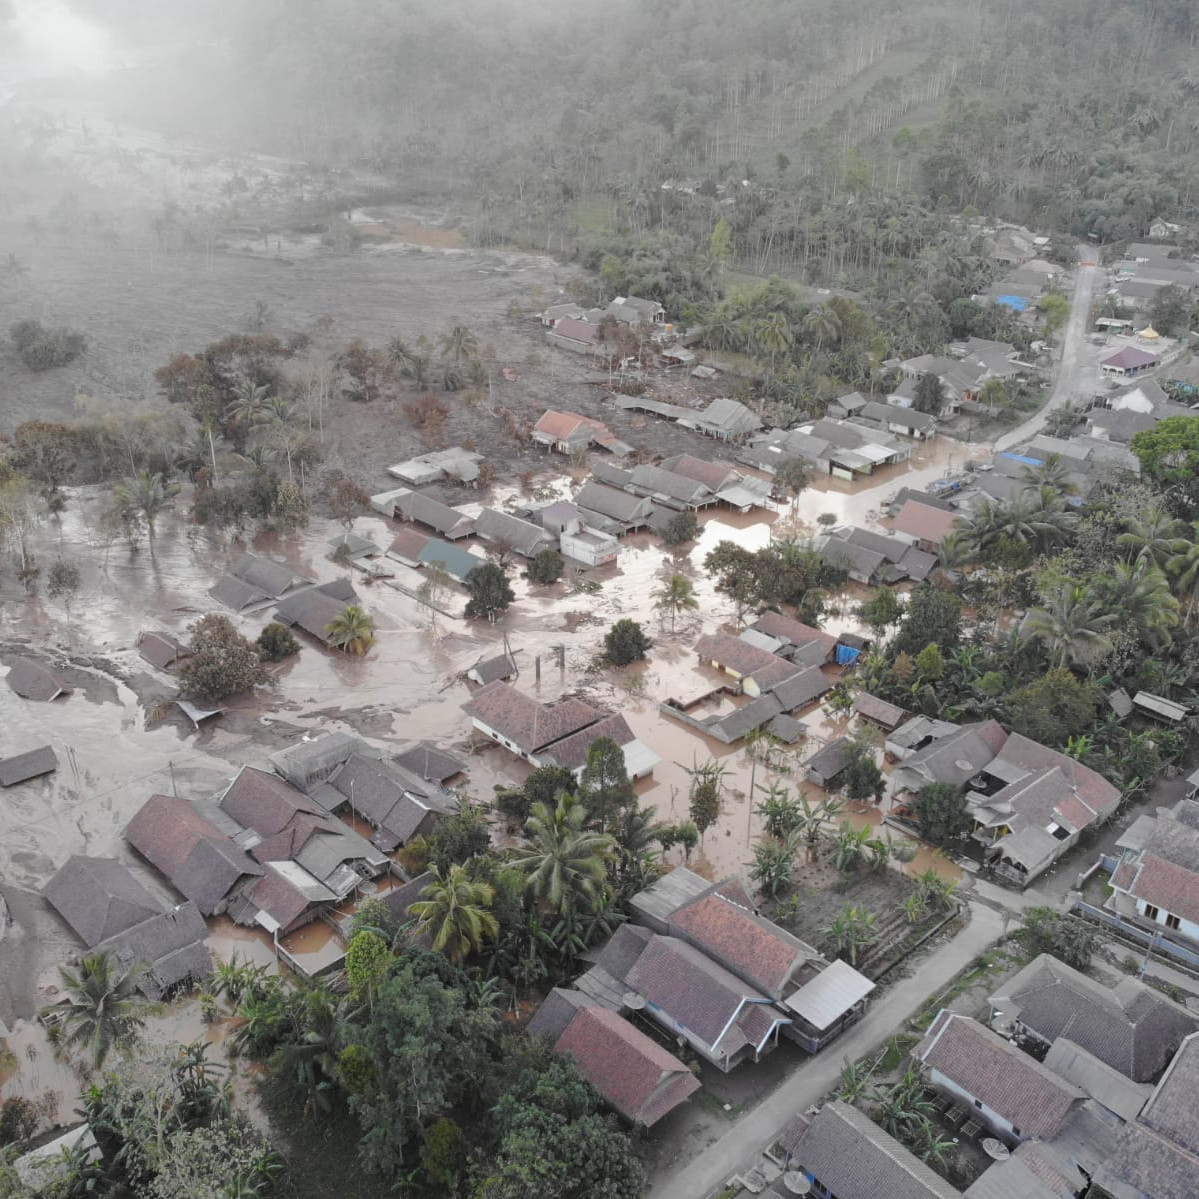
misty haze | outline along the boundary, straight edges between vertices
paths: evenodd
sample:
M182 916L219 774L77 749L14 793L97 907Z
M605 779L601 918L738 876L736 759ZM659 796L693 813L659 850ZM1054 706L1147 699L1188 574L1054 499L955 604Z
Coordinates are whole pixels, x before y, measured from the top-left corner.
M1199 1194L1199 118L1199 12L1193 0L674 0L540 5L524 0L0 0L0 1199L384 1199L1195 1199Z

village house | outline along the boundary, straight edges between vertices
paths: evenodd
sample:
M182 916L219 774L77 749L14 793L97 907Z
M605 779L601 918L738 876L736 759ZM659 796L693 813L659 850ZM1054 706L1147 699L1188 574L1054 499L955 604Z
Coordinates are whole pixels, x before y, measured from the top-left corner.
M518 676L519 670L513 655L506 650L501 654L481 659L466 672L466 678L470 681L483 686L496 681L506 681Z
M1051 1141L1088 1096L1013 1044L968 1017L942 1009L912 1053L930 1087L972 1110L974 1117L1004 1141L1018 1142L1033 1138Z
M556 548L558 538L542 527L493 508L484 508L475 519L475 531L479 537L498 547L505 547L531 560L544 550Z
M559 540L559 550L564 557L591 567L597 567L617 560L619 553L619 542L614 534L587 526L580 511L572 505L562 503L549 506L559 511L550 514L548 509L543 509L540 514L543 526L558 532ZM564 509L572 509L570 514Z
M483 455L460 446L454 446L446 449L423 454L387 468L387 473L411 487L427 486L447 478L459 483L472 484L478 482Z
M139 655L146 661L160 670L168 670L178 661L190 655L190 649L182 640L170 633L154 631L147 631L140 635L137 642Z
M571 319L580 320L586 315L586 310L576 303L566 302L548 307L537 316L543 329L552 329L563 319Z
M647 526L655 510L652 500L593 479L583 484L573 500L579 515L587 526L611 533L628 533Z
M828 788L853 760L855 750L853 741L847 737L841 737L834 740L819 750L803 764L806 779L819 787Z
M1122 378L1134 378L1160 365L1160 356L1134 346L1127 346L1118 352L1100 361L1099 368L1100 377L1105 379Z
M436 783L444 789L449 782L467 772L465 764L459 759L439 748L424 742L420 742L403 751L393 755L393 761L421 780Z
M637 1128L650 1128L701 1088L701 1080L681 1061L615 1011L589 1001L583 993L555 987L528 1025L529 1036L549 1039L558 1055L570 1058L582 1074L625 1120Z
M16 657L11 661L6 678L8 686L20 697L35 702L52 702L59 698L70 694L71 689L51 671L39 662L29 657Z
M930 555L938 555L943 540L955 532L957 519L955 515L913 499L906 502L890 523L895 531L908 537L921 550Z
M936 419L933 415L920 412L912 408L904 408L891 404L871 401L864 404L857 412L852 414L853 418L861 422L910 439L922 441L931 439L936 434Z
M536 444L569 456L585 452L594 444L621 458L633 452L633 447L615 437L603 422L571 412L563 412L548 409L532 428L532 439Z
M857 1109L838 1099L823 1105L814 1115L798 1114L783 1131L778 1142L787 1168L798 1171L811 1185L811 1194L839 1199L961 1199L963 1194ZM1020 1199L1038 1199L1031 1195L1022 1195Z
M13 755L0 759L0 786L11 787L57 770L58 762L57 755L51 746L47 744Z
M558 766L571 771L579 779L585 767L590 746L598 738L607 738L616 743L623 752L625 768L629 778L634 781L650 776L661 759L655 751L636 737L623 715L616 713L604 717L588 727L554 742L538 754L538 764Z
M1119 921L1140 932L1148 931L1163 939L1175 941L1193 950L1199 947L1199 801L1184 798L1172 807L1161 807L1153 814L1140 814L1115 842L1119 855L1109 881L1113 892L1104 907Z
M546 340L559 347L576 353L589 354L593 353L600 339L600 332L598 325L577 317L566 315L556 319L552 325L546 329Z
M1097 982L1049 954L1042 954L1004 983L1001 991L989 998L991 1027L1002 1036L1019 1035L1039 1043L1046 1050L1066 1040L1136 1084L1151 1083L1159 1077L1186 1037L1199 1030L1199 1018L1133 977L1124 977L1113 987Z
M666 324L666 311L663 305L659 302L632 296L628 297L618 296L605 309L605 315L611 316L622 324L636 325L643 324L661 326Z
M923 746L908 754L892 776L895 796L916 792L929 783L945 783L964 790L974 825L973 838L981 848L983 861L1002 878L1023 888L1077 843L1083 829L1109 817L1119 804L1120 791L1091 769L1060 752L1040 745L1017 733L1008 735L996 721L934 729L921 727ZM887 742L903 740L901 727Z
M350 605L358 605L360 601L348 577L326 583L308 587L292 592L277 603L275 620L286 626L299 628L325 645L329 643L330 627Z
M405 491L395 496L393 502L395 515L399 518L412 523L422 524L449 541L457 541L474 533L474 521L462 513L421 492Z

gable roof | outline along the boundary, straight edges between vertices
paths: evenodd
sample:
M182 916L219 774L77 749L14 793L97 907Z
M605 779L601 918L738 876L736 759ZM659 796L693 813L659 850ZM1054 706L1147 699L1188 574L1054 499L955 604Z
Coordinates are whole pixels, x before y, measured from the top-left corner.
M935 739L905 759L897 772L897 776L915 775L928 782L946 782L960 787L965 785L975 774L993 761L1004 744L1007 736L998 722L991 720L959 726L942 736L936 736L936 731L932 729Z
M481 659L468 671L468 675L484 686L492 682L506 680L516 675L518 671L514 658L510 653L505 652L490 658Z
M69 694L70 689L47 668L34 659L26 657L17 657L12 660L7 676L8 685L18 695L25 699L37 702L50 702L62 695Z
M98 944L96 950L110 955L121 968L128 968L140 963L143 967L138 976L138 988L153 1001L158 1002L177 986L197 983L208 977L212 970L212 959L205 942L208 930L203 917L195 903L188 902L166 911L160 911Z
M571 316L562 316L557 322L549 336L559 336L591 344L599 341L599 331L598 327L584 320Z
M785 988L803 964L818 957L815 950L777 925L718 893L712 892L683 906L668 919L670 933L686 940L770 998L780 1000Z
M450 778L465 772L466 767L460 760L440 748L421 742L393 756L393 760L399 765L423 780L443 784Z
M841 736L820 749L803 763L805 770L817 774L826 779L832 779L847 767L853 756L854 744L851 738Z
M45 745L0 760L0 786L9 787L57 770L58 762L56 754L51 746Z
M799 1116L786 1127L780 1140L788 1163L817 1178L828 1191L844 1199L961 1199L961 1193L856 1108L839 1100L825 1104L813 1118Z
M244 766L220 798L219 807L245 828L254 830L263 838L273 837L293 824L297 818L306 815L313 817L318 823L326 820L324 809L286 781L273 773L250 766Z
M555 441L568 442L574 440L584 445L589 444L596 432L607 430L603 423L576 413L547 409L533 427L534 435L540 434Z
M248 552L243 553L231 569L229 574L274 599L280 598L295 585L311 581L296 573L284 563L261 557Z
M126 827L125 836L131 846L153 865L187 898L193 900L204 915L211 914L242 876L262 874L261 868L225 834L186 800L155 794L146 801Z
M989 1029L964 1016L943 1010L934 1020L924 1038L912 1052L912 1056L956 1085L965 1093L977 1099L1026 1136L1052 1140L1076 1103L1086 1097L1083 1092Z
M557 545L557 538L540 526L492 508L484 508L475 520L475 531L481 537L489 541L505 543L525 557L532 557L544 549Z
M395 512L407 521L424 524L452 541L468 535L474 531L474 521L461 512L419 491L408 491L397 496L395 502Z
M429 538L417 553L416 559L421 565L428 566L438 565L454 578L463 583L476 568L486 563L484 558L449 542L436 538Z
M637 739L622 714L614 713L583 729L551 744L541 756L568 770L578 770L586 765L590 745L598 738L609 738L622 748Z
M804 707L831 690L832 685L820 666L813 665L791 674L769 687L769 693L777 699L783 712L789 713Z
M859 692L854 695L853 710L860 715L875 722L888 730L897 728L904 719L905 710L866 692Z
M585 482L575 497L575 504L580 508L623 522L641 522L648 518L652 505L648 498L636 495L601 481L590 480Z
M154 631L148 631L141 634L138 640L138 652L141 657L159 669L166 670L177 660L190 654L189 646L173 634Z
M635 918L639 916L665 929L671 916L689 903L711 892L719 891L746 909L753 910L752 900L738 879L728 879L715 885L685 866L676 866L630 899L629 904ZM617 933L629 926L621 925Z
M803 647L815 642L823 647L826 657L831 655L837 643L837 637L775 611L767 611L760 616L751 627L758 631L787 642L796 647Z
M321 641L327 643L329 626L337 619L349 604L358 604L359 600L347 578L293 592L278 602L276 610L276 618L279 622L290 626L295 625Z
M582 1074L618 1112L631 1122L649 1127L684 1101L701 1086L700 1080L677 1058L612 1010L596 1006L583 1006L578 1009L555 1046L556 1053L571 1056Z
M898 531L923 541L938 544L955 530L956 516L924 504L914 499L909 499L892 520L892 526Z
M403 527L396 534L387 552L391 556L403 561L414 563L420 560L420 553L433 539L430 534L418 529L410 527Z
M1015 1020L1049 1043L1065 1037L1133 1081L1142 1082L1156 1078L1186 1036L1199 1029L1199 1019L1132 979L1124 979L1115 989L1102 985L1050 955L1042 954L1010 979L1000 995L992 996L990 1002L1005 1022Z
M265 606L270 604L271 598L267 593L231 575L224 575L209 589L206 593L223 606L240 613L253 606Z
M706 503L713 498L713 491L703 483L691 477L662 468L643 464L634 467L631 473L631 484L633 488L653 498L685 505L696 505Z
M694 648L702 661L717 663L721 668L734 672L743 677L754 675L758 671L773 668L775 663L784 662L780 658L742 638L722 632L702 635L697 641ZM788 673L796 673L793 664L783 663L793 668Z
M1199 1104L1195 1101L1199 1095L1199 1031L1188 1036L1183 1042L1140 1115L1141 1123L1191 1154L1199 1155Z
M1159 356L1149 353L1134 346L1127 346L1119 352L1101 360L1100 366L1121 369L1135 369L1157 364L1160 360Z
M782 1013L769 1006L757 1017L745 1011L746 1005L767 1005L767 998L697 949L679 939L654 934L627 974L627 984L670 1020L688 1030L714 1054L731 1057L749 1044L758 1049L766 1040L777 1023L790 1023Z
M660 465L662 470L694 480L715 493L741 478L739 474L729 463L706 460L684 453L663 460Z
M1044 1059L1045 1066L1072 1084L1077 1086L1093 1099L1128 1123L1136 1118L1150 1095L1149 1085L1135 1082L1097 1056L1087 1051L1063 1035L1053 1042Z
M1092 1178L1092 1186L1119 1199L1194 1199L1196 1178L1199 1174L1199 1155L1188 1152L1140 1123L1133 1123L1118 1129L1110 1145L1110 1152Z
M89 949L99 943L159 913L161 907L124 865L112 859L72 855L41 890L43 895Z
M296 741L284 748L269 755L269 760L276 773L293 785L308 793L314 786L328 779L345 760L363 745L355 734L333 731L319 734L315 737Z
M604 714L583 701L575 698L564 698L552 704L544 704L525 695L505 682L498 681L486 685L461 707L463 711L516 745L522 752L533 753L600 720Z
M727 397L719 397L712 400L706 409L690 419L703 429L710 429L728 436L738 436L750 433L762 428L762 422L752 411L740 402Z

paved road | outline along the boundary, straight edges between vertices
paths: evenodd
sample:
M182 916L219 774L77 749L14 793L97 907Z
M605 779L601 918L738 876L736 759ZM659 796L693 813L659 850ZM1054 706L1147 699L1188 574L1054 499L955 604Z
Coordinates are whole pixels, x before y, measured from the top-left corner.
M1063 406L1072 398L1093 392L1095 385L1091 364L1082 353L1085 343L1088 318L1094 291L1101 269L1096 265L1080 265L1077 272L1071 313L1063 334L1062 350L1055 387L1046 405L1027 421L997 439L994 445L995 452L1004 451L1032 437L1042 429L1050 412ZM1078 249L1080 263L1093 259L1097 252L1094 248L1080 245Z
M701 1199L723 1186L728 1177L753 1165L760 1151L771 1143L791 1118L816 1102L836 1084L845 1059L856 1060L896 1031L931 996L947 984L970 961L1004 933L1001 915L989 908L976 903L971 905L971 921L950 941L921 963L916 974L897 983L873 1005L865 1017L825 1052L810 1059L755 1108L739 1119L719 1140L707 1148L686 1167L653 1187L649 1193L652 1199Z

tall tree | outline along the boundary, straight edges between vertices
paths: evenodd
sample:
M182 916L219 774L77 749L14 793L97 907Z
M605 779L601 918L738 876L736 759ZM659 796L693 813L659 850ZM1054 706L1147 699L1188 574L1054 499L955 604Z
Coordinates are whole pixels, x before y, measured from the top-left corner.
M513 855L513 863L526 874L529 892L553 910L563 913L579 908L589 908L598 900L605 878L605 864L613 849L613 839L605 834L587 829L588 815L586 808L576 797L564 793L553 808L541 803L534 805L525 829L530 844L518 848Z
M144 1004L138 993L137 982L143 966L138 962L122 968L107 952L99 951L85 955L77 971L62 967L59 972L65 996L64 1005L56 1005L48 1011L61 1018L61 1040L65 1045L85 1047L92 1065L98 1070L113 1048L131 1044L145 1019Z
M636 793L627 771L623 748L610 737L597 737L589 746L578 789L579 797L595 818L601 832L605 831L609 816L616 817L619 810L636 805Z
M490 910L495 890L489 885L472 879L463 865L455 864L444 875L436 866L432 867L433 879L422 891L421 898L410 905L410 913L418 918L417 931L431 933L433 950L444 953L454 963L470 955L479 952L484 942L494 938L500 925Z
M145 524L152 552L155 542L157 519L172 503L179 490L179 485L174 482L168 482L163 475L144 470L116 485L113 495L116 506L126 519L140 520Z
M675 632L676 618L679 611L694 611L698 606L698 601L695 596L693 583L688 576L677 572L652 592L655 609L668 612L671 620L671 633Z
M346 606L329 624L326 629L328 644L349 654L357 656L363 655L375 644L375 631L373 619L360 605L351 604Z

